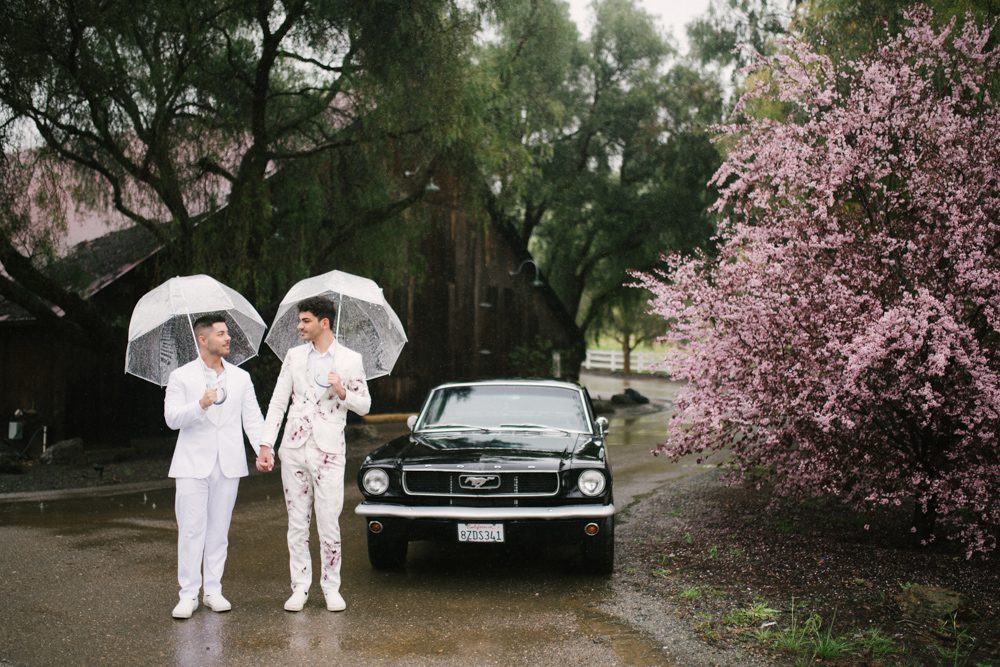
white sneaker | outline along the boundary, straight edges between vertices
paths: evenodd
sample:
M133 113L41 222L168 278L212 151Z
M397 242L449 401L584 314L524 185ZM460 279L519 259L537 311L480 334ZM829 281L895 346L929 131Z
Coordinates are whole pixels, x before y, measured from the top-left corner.
M185 619L190 618L198 606L198 602L197 598L192 598L188 599L181 599L172 611L172 617L178 619Z
M285 603L283 608L287 611L297 612L302 610L305 605L308 598L308 591L294 591Z
M346 609L346 602L339 592L335 591L325 592L326 605L328 610L332 612L342 611Z
M231 610L232 606L230 602L220 593L215 595L207 594L203 596L203 603L214 612L226 612Z

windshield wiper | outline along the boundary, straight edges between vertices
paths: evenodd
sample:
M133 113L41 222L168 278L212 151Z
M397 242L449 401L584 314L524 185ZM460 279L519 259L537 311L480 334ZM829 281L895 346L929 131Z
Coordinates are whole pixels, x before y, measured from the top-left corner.
M434 424L434 425L422 428L420 432L443 430L470 430L484 432L488 432L490 429L480 426L476 426L464 424Z
M530 423L519 423L515 424L500 424L499 428L530 429L550 430L554 430L569 434L575 433L574 431L563 428L546 425Z

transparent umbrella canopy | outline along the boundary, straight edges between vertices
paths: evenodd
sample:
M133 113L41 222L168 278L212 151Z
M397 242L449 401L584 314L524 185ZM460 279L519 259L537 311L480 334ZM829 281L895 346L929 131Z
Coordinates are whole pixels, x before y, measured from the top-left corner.
M252 305L238 292L207 275L193 275L171 278L141 297L134 308L129 327L125 366L125 372L162 386L167 384L170 372L197 357L198 352L193 330L193 323L202 314L219 313L224 316L231 339L228 362L239 365L256 355L262 341L266 325Z
M321 297L330 299L337 308L336 322L332 323L335 340L362 355L366 379L373 379L390 373L407 340L402 324L385 298L381 288L370 279L336 270L300 281L292 287L281 302L265 341L280 359L284 359L288 349L301 343L297 328L298 320L297 304L306 298Z

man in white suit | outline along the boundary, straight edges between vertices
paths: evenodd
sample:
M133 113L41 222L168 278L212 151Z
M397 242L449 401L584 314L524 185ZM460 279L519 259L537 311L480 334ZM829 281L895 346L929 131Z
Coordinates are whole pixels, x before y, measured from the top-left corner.
M174 618L189 618L198 606L198 592L203 588L205 605L216 612L230 611L232 605L222 594L221 581L227 555L229 526L240 479L248 474L242 431L246 433L259 458L262 454L260 444L264 422L249 373L223 360L230 353L230 337L223 315L207 315L197 319L193 325L200 356L170 374L165 395L164 414L167 426L180 431L168 475L176 480L175 510L178 527L178 563L179 601L171 613Z
M279 452L282 480L288 515L288 541L292 593L283 607L289 611L300 611L306 603L312 580L312 571L309 547L310 517L314 504L322 565L320 581L328 611L343 611L347 605L340 593L341 575L341 538L339 516L343 507L346 446L344 431L348 409L360 415L367 414L371 405L361 355L336 342L330 324L336 321L335 306L328 299L316 298L299 302L298 330L305 344L291 348L286 355L268 408L262 443L274 444L287 407L288 416ZM273 464L268 449L262 444L258 466L265 468Z

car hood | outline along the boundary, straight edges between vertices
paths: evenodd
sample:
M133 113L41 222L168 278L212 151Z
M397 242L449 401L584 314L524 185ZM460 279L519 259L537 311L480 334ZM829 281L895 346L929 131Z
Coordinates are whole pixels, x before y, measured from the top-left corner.
M370 462L397 463L408 466L413 465L472 463L482 463L549 462L558 465L573 459L603 460L603 449L590 434L561 434L514 431L508 432L474 433L470 432L443 434L432 436L412 434L398 438L375 451L369 457Z

